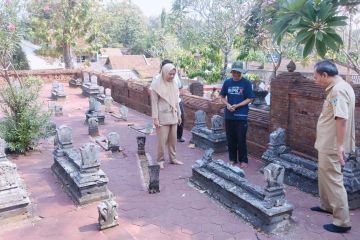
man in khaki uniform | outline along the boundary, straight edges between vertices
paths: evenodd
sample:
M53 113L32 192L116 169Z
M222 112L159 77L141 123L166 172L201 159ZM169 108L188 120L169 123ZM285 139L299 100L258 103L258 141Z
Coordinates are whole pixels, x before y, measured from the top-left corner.
M317 125L317 134L315 147L318 151L318 182L320 198L320 206L310 208L313 211L324 212L333 214L333 223L324 225L324 229L331 232L341 233L349 231L351 228L347 195L343 182L343 175L341 169L345 164L345 155L355 151L355 123L354 119L355 101L355 95L351 85L338 76L338 71L335 64L328 60L324 60L315 64L315 71L314 75L316 84L317 84L326 90L326 97Z

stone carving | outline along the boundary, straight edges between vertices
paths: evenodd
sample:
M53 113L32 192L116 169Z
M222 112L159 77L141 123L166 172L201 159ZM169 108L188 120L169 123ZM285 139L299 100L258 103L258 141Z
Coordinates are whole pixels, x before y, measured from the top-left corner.
M217 115L214 115L211 119L212 130L216 135L216 133L220 133L224 132L224 120L221 116Z
M98 146L93 143L89 143L83 145L79 150L72 147L61 149L61 154L58 153L59 149L58 147L54 152L54 163L51 168L55 175L59 179L65 190L76 204L85 204L109 198L111 194L107 187L108 179L104 172L100 169L99 152Z
M89 100L89 109L86 113L86 123L88 123L89 119L92 118L97 118L99 124L103 125L105 120L105 116L101 111L101 103L94 98L92 97L90 97Z
M268 184L265 188L252 184L245 178L245 174L242 169L233 166L220 160L212 160L212 151L210 148L204 155L202 159L196 161L192 168L192 176L190 180L193 184L215 199L219 201L241 217L255 226L261 228L264 232L273 233L282 229L285 225L289 225L293 209L292 205L287 203L283 189L282 181L285 168L275 165L268 166L265 171Z
M264 174L267 185L265 189L265 197L266 203L263 205L267 208L277 207L281 206L286 203L285 194L283 188L284 175L285 171L284 167L281 166L277 164L271 163L269 165L264 168Z
M103 86L99 86L99 95L101 95L105 96L105 88Z
M121 151L120 150L120 135L118 133L114 132L110 132L107 136L108 144L108 149L112 151L113 152Z
M138 149L137 153L140 155L145 155L145 149L146 137L144 136L139 136L135 139L137 139L137 143Z
M211 161L213 160L212 156L214 152L215 151L211 148L206 150L205 151L202 159L206 161Z
M289 72L294 72L296 69L296 64L291 60L287 66L288 73Z
M64 91L64 87L63 84L56 81L54 83L53 81L51 95L52 99L56 100L63 99L67 96L66 95Z
M84 82L82 86L82 94L87 97L91 96L96 97L99 95L99 88L97 80L97 76L93 75L90 77L90 81L89 83L86 79L86 82L84 77Z
M22 215L27 213L29 209L30 201L27 193L24 187L23 183L18 175L16 165L8 160L5 153L6 143L3 139L0 138L0 220L8 217L12 217L18 215Z
M192 135L191 142L195 144L195 146L199 147L205 150L210 148L214 149L214 153L218 153L227 151L227 143L226 134L224 128L224 121L222 117L218 115L214 115L211 120L211 125L212 125L211 129L207 129L205 118L206 120L206 113L200 110L195 113L195 122L194 126L191 131Z
M111 113L112 111L113 102L113 98L111 96L111 89L107 88L106 90L105 88L105 97L104 102L105 108L105 112Z
M90 119L89 117L88 124L88 129L89 135L93 137L98 136L99 136L98 121L98 119L97 118L91 117Z
M113 227L118 225L118 221L117 204L114 200L110 199L100 203L97 207L99 216L98 219L99 225L99 229L101 230Z

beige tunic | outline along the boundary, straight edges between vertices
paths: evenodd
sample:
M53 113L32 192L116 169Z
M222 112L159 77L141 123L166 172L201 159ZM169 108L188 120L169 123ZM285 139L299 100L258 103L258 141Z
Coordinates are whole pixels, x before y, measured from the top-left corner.
M172 108L169 103L159 96L156 92L152 90L151 93L151 98L152 114L152 118L158 118L160 125L168 125L177 124L179 119L180 119L181 115L179 104L178 102L176 108L176 110L172 109Z
M323 105L322 111L318 120L317 127L317 135L315 144L315 148L320 152L325 153L333 153L337 151L336 140L336 117L346 119L346 131L344 141L344 149L345 153L355 152L355 121L354 117L355 105L355 96L354 91L350 84L338 77L326 88L326 98Z

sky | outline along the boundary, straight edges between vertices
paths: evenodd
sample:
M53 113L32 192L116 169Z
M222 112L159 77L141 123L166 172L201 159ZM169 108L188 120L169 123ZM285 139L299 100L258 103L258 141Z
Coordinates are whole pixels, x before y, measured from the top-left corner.
M130 0L134 3L139 6L145 15L146 16L156 16L160 15L163 8L165 8L166 11L168 11L172 8L171 7L173 0Z

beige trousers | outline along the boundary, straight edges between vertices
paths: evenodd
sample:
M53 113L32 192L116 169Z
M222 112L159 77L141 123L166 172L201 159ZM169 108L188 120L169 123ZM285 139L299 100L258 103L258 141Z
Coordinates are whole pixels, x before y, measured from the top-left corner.
M336 153L323 153L319 152L318 157L318 162L319 166L318 171L318 181L320 200L320 207L325 210L329 211L333 213L333 224L339 226L343 227L347 227L351 226L349 212L347 193L343 181L343 175L341 171L341 166L339 162L338 157Z
M176 159L176 152L177 132L177 124L172 124L174 125L164 125L158 128L157 129L157 161L160 162L165 161L164 156L165 147L167 146L169 155L170 162Z

